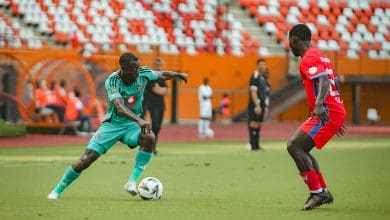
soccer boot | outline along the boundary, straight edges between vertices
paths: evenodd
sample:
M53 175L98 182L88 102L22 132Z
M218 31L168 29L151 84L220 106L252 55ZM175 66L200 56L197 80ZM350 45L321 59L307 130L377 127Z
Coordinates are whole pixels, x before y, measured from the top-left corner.
M320 193L310 193L310 195L305 204L302 210L310 210L317 207L321 206L328 198L328 196L326 192L322 192Z
M53 191L47 196L48 199L55 200L59 198L59 194L57 192Z
M327 197L323 202L322 204L330 204L334 202L334 199L331 193L329 192L331 191L325 191L325 193Z
M136 196L138 194L137 189L136 182L132 181L129 181L129 182L125 184L124 189L124 190L132 195L132 196Z

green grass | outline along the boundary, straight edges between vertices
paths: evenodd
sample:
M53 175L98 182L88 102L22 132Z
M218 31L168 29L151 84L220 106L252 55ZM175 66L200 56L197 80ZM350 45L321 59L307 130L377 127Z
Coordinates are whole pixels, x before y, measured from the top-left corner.
M135 150L129 150L122 145L115 146L109 153L101 158L67 189L59 201L50 201L45 198L59 180L68 164L77 160L84 150L84 146L0 149L0 219L41 219L86 219L90 220L125 219L260 219L383 219L390 219L390 138L378 138L374 139L334 139L322 152L314 151L330 188L335 197L335 204L321 207L313 211L305 212L300 210L308 195L307 190L285 148L286 143L278 141L264 142L265 152L252 153L245 150L243 142L164 144L159 145L161 156L154 157L142 177L154 176L160 179L165 187L162 199L158 201L144 201L137 197L131 197L122 190L132 168Z

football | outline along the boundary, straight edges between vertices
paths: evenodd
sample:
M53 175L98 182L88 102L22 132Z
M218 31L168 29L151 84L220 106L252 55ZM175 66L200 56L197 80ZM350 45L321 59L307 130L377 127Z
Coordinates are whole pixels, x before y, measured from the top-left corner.
M153 177L146 177L139 183L138 187L138 191L141 198L145 200L158 200L161 198L163 191L163 186L162 184L157 178Z
M210 128L206 130L206 137L211 138L215 137L214 136L214 131Z

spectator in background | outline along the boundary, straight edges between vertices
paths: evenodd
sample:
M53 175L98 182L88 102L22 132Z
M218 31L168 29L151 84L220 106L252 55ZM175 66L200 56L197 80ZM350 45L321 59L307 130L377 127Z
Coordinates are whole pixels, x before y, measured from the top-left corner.
M224 93L222 99L219 104L219 106L218 108L213 110L213 116L212 121L216 121L215 120L216 115L229 116L230 114L230 98L228 93Z
M65 121L64 120L65 110L65 106L63 102L62 102L60 98L59 100L56 94L56 90L57 82L53 80L50 84L50 88L45 92L47 99L47 103L46 107L53 109L56 113L57 114L60 121L61 122Z
M66 97L67 93L66 88L66 82L65 80L61 80L59 84L55 83L54 90L55 90L55 94L57 99L57 102L61 105L65 105L66 103Z
M256 61L257 67L250 79L249 91L248 114L248 123L250 150L256 151L261 149L260 143L260 138L261 124L268 113L269 97L271 88L267 80L269 73L266 64L265 59L259 59Z
M58 105L58 103L56 103L56 98L53 92L47 88L45 80L41 80L43 81L36 81L36 88L34 92L35 100L35 104L36 112L37 112L42 115L49 115L53 111L55 112L57 116L59 121L63 122L64 118L65 108L64 106Z
M81 95L80 91L79 90L75 88L73 91L69 93L66 104L65 119L69 121L80 121L80 125L78 129L79 131L83 131L84 126L86 123L87 127L86 133L87 132L91 134L92 134L92 125L91 118L83 113L83 104L80 99Z
M198 97L200 105L200 117L198 125L198 134L200 138L210 138L214 136L214 132L213 131L210 127L210 123L212 116L212 105L211 101L212 97L212 89L209 85L209 81L208 78L204 78L203 84L198 88Z
M141 118L145 119L146 112L149 112L151 118L151 122L152 130L155 135L155 139L157 144L159 131L160 131L163 119L165 108L164 96L168 95L168 88L166 82L166 80L162 78L158 78L157 80L151 80L147 83L144 95L143 106L143 110ZM154 70L158 71L162 71L164 63L161 58L158 57L154 59L153 66ZM152 154L157 155L156 144L154 149Z

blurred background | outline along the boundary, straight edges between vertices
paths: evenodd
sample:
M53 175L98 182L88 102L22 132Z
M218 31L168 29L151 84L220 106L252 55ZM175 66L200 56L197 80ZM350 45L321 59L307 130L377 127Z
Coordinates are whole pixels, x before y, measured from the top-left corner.
M180 85L175 82L167 82L171 93L166 98L165 123L181 124L197 122L199 115L197 91L204 78L208 78L213 91L213 107L217 108L224 93L230 94L230 115L223 117L230 123L245 121L250 75L255 71L257 58L265 58L270 72L269 80L272 88L269 120L277 122L293 122L305 120L309 112L298 69L299 62L289 51L287 35L289 28L298 23L306 23L312 31L312 45L327 53L340 79L341 93L347 109L348 123L359 124L390 124L390 61L390 2L385 0L290 0L118 0L109 1L97 0L0 0L0 119L34 128L51 127L59 128L63 126L62 122L38 106L38 95L36 90L43 85L54 93L61 90L60 81L64 82L63 91L69 94L76 88L81 94L85 114L90 116L95 127L100 123L107 105L104 83L109 74L118 69L118 58L123 52L130 51L140 58L142 65L151 66L155 57L161 57L165 63L164 69L189 73L189 83Z

